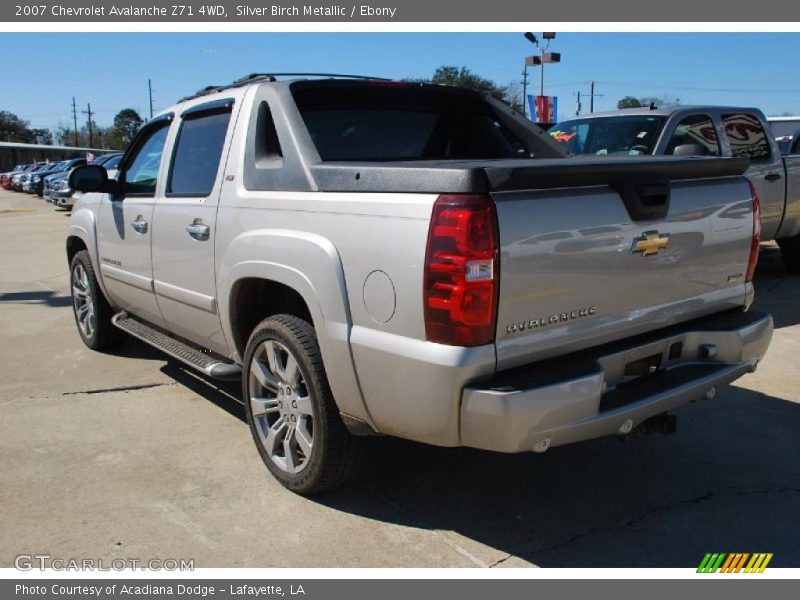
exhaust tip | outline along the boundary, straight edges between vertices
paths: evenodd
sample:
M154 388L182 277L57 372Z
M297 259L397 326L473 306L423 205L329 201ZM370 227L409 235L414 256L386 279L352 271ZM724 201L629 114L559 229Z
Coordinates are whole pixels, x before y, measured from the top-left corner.
M548 450L551 444L552 439L548 436L537 441L533 449L537 453L543 453Z
M623 435L627 435L632 431L634 423L632 419L628 419L619 427L619 434Z

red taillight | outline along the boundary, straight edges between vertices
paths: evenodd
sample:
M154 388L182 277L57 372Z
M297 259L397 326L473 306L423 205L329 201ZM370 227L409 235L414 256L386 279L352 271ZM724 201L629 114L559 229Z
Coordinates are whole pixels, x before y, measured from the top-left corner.
M752 181L748 180L748 184L751 192L754 221L750 253L745 282L752 282L759 256L759 252L761 231L761 208L758 193Z
M428 341L451 345L475 346L493 343L495 335L497 295L499 275L496 216L493 201L486 195L441 195L434 204L427 244L423 293L426 336Z

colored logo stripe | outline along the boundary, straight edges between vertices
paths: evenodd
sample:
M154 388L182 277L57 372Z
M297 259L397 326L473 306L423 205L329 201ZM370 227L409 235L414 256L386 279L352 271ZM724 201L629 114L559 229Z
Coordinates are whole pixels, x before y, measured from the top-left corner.
M696 571L700 573L708 573L715 572L719 567L727 555L724 553L707 553Z
M773 556L773 553L734 553L729 554L725 553L706 553L696 572L701 573L711 573L719 571L721 573L740 573L743 568L745 573L763 573Z
M763 573L773 556L773 553L758 553L753 555L745 570L746 573L752 573L754 572Z

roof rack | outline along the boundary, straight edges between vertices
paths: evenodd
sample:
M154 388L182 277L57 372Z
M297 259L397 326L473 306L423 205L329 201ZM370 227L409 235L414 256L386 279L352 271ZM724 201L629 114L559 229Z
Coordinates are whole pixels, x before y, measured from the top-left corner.
M255 80L259 80L263 79L276 82L278 77L315 77L343 79L374 80L385 81L390 81L386 78L370 76L347 74L325 73L293 72L295 73L252 73L235 81L234 84L245 83Z
M335 79L351 79L362 80L391 81L391 79L378 77L360 75L325 73L252 73L236 80L230 84L217 86L213 85L207 86L199 90L195 94L179 99L179 103L228 89L239 87L259 81L276 82L278 77L317 77Z

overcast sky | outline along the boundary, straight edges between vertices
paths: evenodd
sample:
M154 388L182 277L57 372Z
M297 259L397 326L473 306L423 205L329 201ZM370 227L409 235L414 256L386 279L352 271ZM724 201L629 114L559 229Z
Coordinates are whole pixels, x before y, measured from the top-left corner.
M55 128L60 122L72 126L71 102L74 95L81 111L90 102L99 126L110 125L116 112L128 106L149 117L147 79L152 78L156 111L207 85L226 83L252 72L306 71L365 74L397 78L430 76L439 65L464 66L503 85L521 80L523 57L537 51L520 33L478 33L316 34L312 33L148 34L124 33L94 34L0 34L0 68L4 77L0 90L0 110L10 110L37 127ZM800 81L796 75L800 57L800 34L628 34L559 33L550 50L562 53L562 64L548 65L545 71L545 94L558 96L560 116L574 115L577 90L588 95L590 81L596 81L595 110L612 109L623 95L679 97L683 104L738 104L759 106L766 114L800 113ZM534 92L538 93L538 69L529 69ZM589 103L585 98L583 110L588 113Z

